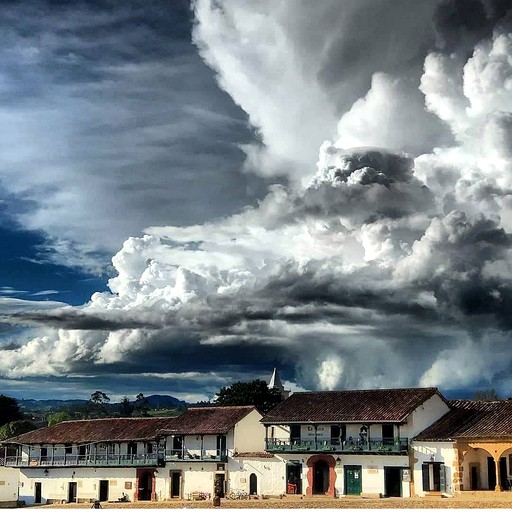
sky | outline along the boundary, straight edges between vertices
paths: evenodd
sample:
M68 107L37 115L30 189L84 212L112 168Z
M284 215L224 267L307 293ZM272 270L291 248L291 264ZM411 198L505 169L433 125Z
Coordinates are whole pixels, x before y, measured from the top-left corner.
M115 400L127 395L163 393L190 401L212 398L219 388L241 379L268 378L277 365L287 388L298 390L437 386L448 396L470 396L474 391L493 387L504 397L512 395L512 7L508 0L322 0L172 0L76 0L13 0L1 4L0 94L0 391L18 398L84 398L101 389Z

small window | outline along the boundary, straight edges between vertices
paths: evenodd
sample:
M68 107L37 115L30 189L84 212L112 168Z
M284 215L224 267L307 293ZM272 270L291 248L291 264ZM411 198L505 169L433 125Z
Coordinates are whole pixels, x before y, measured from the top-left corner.
M146 453L148 454L152 454L153 452L153 443L147 443L146 446Z
M47 448L45 447L41 447L41 458L43 459L47 458Z
M66 444L65 447L65 454L72 454L73 450L72 449L72 445Z
M137 443L133 442L129 442L127 447L128 455L136 455L137 453Z

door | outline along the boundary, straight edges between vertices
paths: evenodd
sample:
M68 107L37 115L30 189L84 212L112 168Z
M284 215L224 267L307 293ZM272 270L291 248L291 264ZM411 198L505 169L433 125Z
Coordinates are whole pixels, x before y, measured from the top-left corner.
M170 494L171 498L180 498L181 496L181 471L171 471L171 485Z
M224 435L218 435L217 438L217 456L221 458L220 459L221 461L225 461L227 456L226 443L226 436Z
M42 501L42 483L40 482L35 482L35 497L34 501L36 504L40 504Z
M175 436L173 437L172 448L172 453L173 455L179 457L177 458L182 458L183 456L183 437L181 436Z
M224 498L225 496L225 473L215 473L214 482L214 495L219 496L217 497Z
M99 485L99 501L108 501L109 497L109 481L107 480L100 480Z
M479 482L478 473L478 469L477 465L473 465L471 466L470 467L470 489L473 490L478 490L479 486L478 480Z
M397 467L384 467L384 479L385 493L386 497L401 497L401 468Z
M77 493L77 482L69 482L68 487L68 503L76 503Z
M140 471L138 478L138 500L143 501L150 501L152 496L153 482L154 476L152 471Z
M286 483L287 481L286 492L288 494L302 494L301 478L302 468L302 464L298 463L292 463L286 465Z
M320 460L314 464L313 473L313 494L325 494L329 487L329 468L328 464L324 460Z
M257 476L255 473L251 473L249 480L249 493L252 497L252 495L256 495L258 494L257 485Z
M344 466L345 480L345 494L350 495L360 495L362 491L362 473L361 466Z

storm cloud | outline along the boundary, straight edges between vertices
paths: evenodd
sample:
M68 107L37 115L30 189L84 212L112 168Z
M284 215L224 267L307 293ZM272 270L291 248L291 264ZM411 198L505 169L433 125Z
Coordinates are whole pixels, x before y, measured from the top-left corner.
M220 383L251 362L251 374L275 364L284 367L286 379L306 388L373 387L435 385L447 390L492 385L504 393L511 393L512 223L512 38L505 2L474 2L474 14L468 15L457 1L421 2L421 9L409 2L347 2L341 7L339 2L237 2L197 0L193 36L203 58L216 71L218 83L246 113L260 137L239 145L245 153L244 171L275 182L257 203L216 218L187 223L155 222L142 235L129 237L112 259L113 274L107 292L95 293L84 307L17 313L12 321L43 324L38 335L23 344L1 351L2 373L12 379L42 373L50 377L76 373L133 372L136 367L145 375L204 376L214 367Z

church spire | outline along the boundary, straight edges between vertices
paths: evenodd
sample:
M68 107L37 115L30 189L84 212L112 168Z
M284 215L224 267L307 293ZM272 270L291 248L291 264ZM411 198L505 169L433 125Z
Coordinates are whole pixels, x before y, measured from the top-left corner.
M274 367L272 375L268 383L269 390L270 389L274 389L278 390L283 398L287 398L290 394L290 391L286 390L285 390L276 367Z

